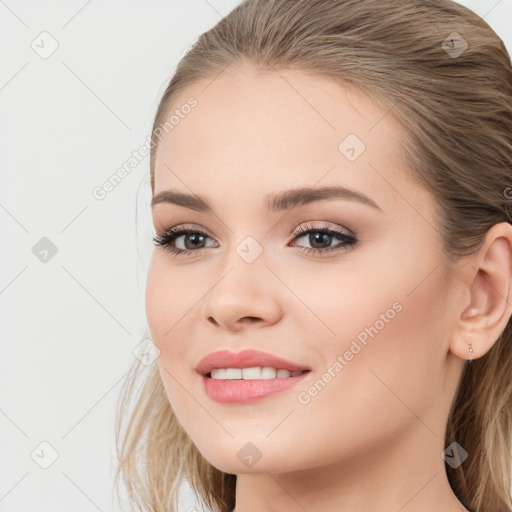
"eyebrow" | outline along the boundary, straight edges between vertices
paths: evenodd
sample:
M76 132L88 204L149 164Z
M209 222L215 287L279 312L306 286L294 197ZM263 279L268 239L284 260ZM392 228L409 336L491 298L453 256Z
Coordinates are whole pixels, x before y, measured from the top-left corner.
M285 210L305 205L313 202L332 199L340 199L356 201L382 211L382 208L372 199L361 192L342 186L324 186L326 187L304 188L293 189L270 194L266 198L268 210L277 211ZM171 190L166 190L154 196L151 202L151 208L158 204L163 203L173 204L201 212L213 212L213 208L206 200L195 194L192 195Z

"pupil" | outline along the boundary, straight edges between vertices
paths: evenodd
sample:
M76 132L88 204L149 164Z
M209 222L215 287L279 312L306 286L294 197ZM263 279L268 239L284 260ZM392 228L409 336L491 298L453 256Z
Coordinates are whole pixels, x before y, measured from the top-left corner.
M185 237L185 246L188 250L189 249L191 248L187 242L190 241L193 243L192 248L196 247L198 242L199 243L203 242L205 237L203 235L197 234L189 234L189 235Z
M323 243L329 243L331 240L331 235L330 235L326 233L317 232L313 234L312 242L311 239L311 235L310 238L310 242L312 246L313 247L317 248L316 245L318 243L322 244Z

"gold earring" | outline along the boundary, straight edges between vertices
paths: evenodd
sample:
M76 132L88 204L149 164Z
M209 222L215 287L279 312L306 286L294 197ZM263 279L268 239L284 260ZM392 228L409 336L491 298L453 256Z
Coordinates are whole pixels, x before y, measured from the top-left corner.
M473 352L472 342L471 341L467 342L469 343L469 351L471 355ZM469 360L469 362L472 362L473 360L472 356Z

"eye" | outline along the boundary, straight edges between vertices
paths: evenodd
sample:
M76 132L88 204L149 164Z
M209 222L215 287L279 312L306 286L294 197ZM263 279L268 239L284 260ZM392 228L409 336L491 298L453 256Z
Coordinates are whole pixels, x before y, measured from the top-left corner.
M358 241L353 235L326 226L316 227L307 224L304 226L300 226L294 233L294 239L298 239L308 237L308 241L313 247L309 248L298 245L301 250L311 254L326 253L354 248ZM155 245L162 247L166 250L175 255L190 255L200 249L206 248L205 243L207 239L212 240L210 236L205 232L199 229L186 228L182 226L176 226L153 238ZM184 248L177 247L178 240L183 237ZM331 245L334 238L340 239L340 243L332 247Z
M314 247L311 248L299 246L302 250L312 254L323 253L323 254L348 249L353 249L358 241L353 235L337 230L333 229L328 226L314 227L308 224L299 227L293 235L298 239L307 237L307 241ZM333 237L342 241L335 246L331 246ZM327 248L321 247L325 244L329 245Z
M197 229L191 229L178 226L170 229L161 235L153 237L154 244L161 247L173 254L178 255L182 254L185 255L197 252L198 247L200 249L204 248L203 244L206 238L210 238L208 234L201 230ZM173 243L184 236L185 249L177 248Z

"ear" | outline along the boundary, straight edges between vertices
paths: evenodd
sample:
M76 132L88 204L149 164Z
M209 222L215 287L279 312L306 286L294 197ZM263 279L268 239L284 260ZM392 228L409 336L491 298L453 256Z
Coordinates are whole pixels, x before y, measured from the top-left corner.
M463 276L465 288L463 308L457 321L450 344L450 351L461 359L477 359L486 354L493 346L506 327L512 312L512 225L506 222L502 222L494 225L487 233L483 245L477 253L472 256L464 269Z

